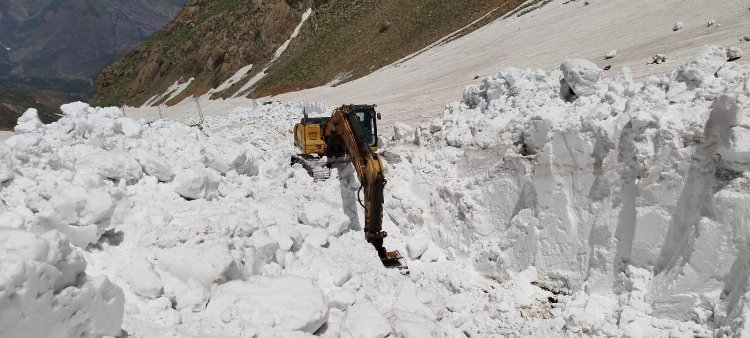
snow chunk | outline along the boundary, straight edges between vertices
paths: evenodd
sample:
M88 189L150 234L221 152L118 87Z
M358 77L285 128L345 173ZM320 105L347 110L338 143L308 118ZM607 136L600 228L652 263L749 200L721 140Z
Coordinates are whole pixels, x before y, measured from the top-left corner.
M363 302L353 305L347 309L342 327L342 333L353 338L383 338L391 334L392 329L388 321L375 307L371 302Z
M685 27L684 23L680 21L679 21L675 23L672 29L674 31L678 31L684 29Z
M204 243L197 245L184 245L172 248L163 249L157 252L156 255L159 267L186 282L192 279L194 279L208 286L214 283L225 281L227 273L234 260L226 244L213 242L215 243Z
M18 118L17 123L14 129L16 134L20 134L29 133L37 130L43 126L43 124L39 118L37 109L29 108L23 115Z
M169 182L174 178L175 174L164 158L155 153L141 149L138 149L131 152L142 167L143 172L156 178L162 182Z
M60 336L71 337L115 335L120 334L124 309L124 298L121 290L104 277L91 278L85 274L86 264L78 250L70 246L66 240L56 232L49 232L39 235L24 231L0 229L0 326L2 330L0 337L45 337Z
M225 325L232 326L266 327L290 330L295 330L313 333L325 323L328 317L328 306L325 301L322 291L308 280L294 276L269 277L263 276L255 276L246 281L232 281L218 286L211 292L211 299L204 314L211 317L220 318Z
M342 212L344 211L331 207L330 205L318 202L313 202L306 205L298 218L301 223L327 229L330 235L337 236L344 232L348 227L350 223L350 219Z
M595 93L597 84L601 77L601 71L597 65L587 60L579 59L567 59L561 64L560 69L563 74L564 80L567 84L578 97L591 95Z
M693 90L700 87L707 79L715 78L716 73L727 61L727 52L723 47L713 46L706 46L686 64L681 66L673 72L667 94L668 99L672 102L677 102L687 100L693 98Z
M215 169L224 175L231 170L237 171L237 173L252 176L259 174L259 165L264 156L263 152L255 146L249 144L245 145L240 145L234 142L218 137L212 137L206 146L204 151L206 167Z
M76 162L76 170L82 172L89 172L98 174L105 178L116 180L122 179L128 182L136 181L141 178L143 172L140 164L136 161L134 157L128 153L123 151L101 151L89 154L82 157Z
M393 137L393 141L402 140L409 141L413 141L414 137L414 128L404 123L396 121L393 127L394 134Z
M413 259L418 259L428 248L430 243L429 239L422 237L416 237L408 240L406 245L409 256Z
M728 60L735 60L741 58L743 55L742 50L738 47L729 47L727 50L727 56Z
M14 167L11 154L10 149L5 143L0 143L0 183L3 183L13 179L15 176L14 171Z
M127 118L120 118L115 121L115 131L124 135L129 138L135 139L140 138L142 132L141 125L133 119Z
M75 185L68 185L60 188L53 193L47 204L41 207L38 216L40 223L50 228L54 228L67 235L72 243L83 248L88 244L97 242L107 225L107 221L113 214L115 205L110 195L98 189L89 189Z
M612 49L605 55L605 59L611 59L617 56L617 51L614 49Z
M187 199L203 199L210 200L218 197L219 179L216 174L206 169L200 168L191 168L180 172L176 176L173 183L174 187L176 193Z
M128 282L135 293L143 297L154 299L158 297L162 294L164 286L160 276L155 271L151 263L143 257L138 257L126 267L126 274Z

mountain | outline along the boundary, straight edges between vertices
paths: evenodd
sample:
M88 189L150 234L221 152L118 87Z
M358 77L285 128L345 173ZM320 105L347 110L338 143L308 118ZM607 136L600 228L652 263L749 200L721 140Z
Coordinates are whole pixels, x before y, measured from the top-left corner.
M344 82L356 79L407 56L454 32L461 30L454 38L472 31L520 6L525 1L517 0L498 1L474 0L459 1L443 0L230 0L193 0L171 22L142 45L105 69L97 83L97 93L93 103L101 105L127 105L160 104L166 100L148 100L168 91L175 82L184 83L193 78L188 87L166 103L173 104L190 95L203 94L220 85L246 66L253 65L252 69L239 81L212 97L244 95L256 97L323 85L332 81ZM291 41L286 49L282 48L301 22L299 35ZM312 14L306 21L302 18L309 8ZM261 78L247 90L248 81Z
M147 39L152 34L172 19L187 0L3 0L0 4L0 77L4 84L0 84L0 90L9 91L23 90L37 96L43 96L54 105L74 99L85 99L92 94L94 80L105 66ZM4 95L1 103L18 105L22 103L8 101ZM1 110L2 115L10 114L8 110Z

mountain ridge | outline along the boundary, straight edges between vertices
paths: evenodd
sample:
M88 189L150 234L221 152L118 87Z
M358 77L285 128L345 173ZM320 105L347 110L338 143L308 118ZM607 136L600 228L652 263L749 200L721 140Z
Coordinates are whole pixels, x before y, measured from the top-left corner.
M126 1L108 0L5 0L0 3L0 81L0 89L8 94L0 97L0 118L12 126L19 113L32 106L45 110L57 110L60 104L78 100L86 100L94 94L93 85L96 78L104 67L139 44L169 21L187 0L130 0ZM0 127L8 128L5 123Z

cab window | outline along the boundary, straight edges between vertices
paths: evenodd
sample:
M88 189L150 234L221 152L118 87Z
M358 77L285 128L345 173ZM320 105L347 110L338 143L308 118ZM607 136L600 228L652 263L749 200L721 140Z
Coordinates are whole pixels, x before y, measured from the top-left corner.
M364 135L363 136L364 140L369 146L373 146L376 142L375 130L373 124L373 114L369 114L365 112L357 112L356 114L359 124Z

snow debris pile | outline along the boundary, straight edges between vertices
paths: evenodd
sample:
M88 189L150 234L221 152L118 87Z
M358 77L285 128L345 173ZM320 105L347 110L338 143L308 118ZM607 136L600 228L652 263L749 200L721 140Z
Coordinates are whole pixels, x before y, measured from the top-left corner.
M385 149L400 156L400 161L391 164L386 210L405 238L429 238L449 260L469 259L475 269L488 277L506 283L535 268L533 283L553 292L558 300L552 307L535 302L533 309L552 321L563 320L561 330L577 334L621 336L705 336L717 334L750 334L750 315L748 281L750 198L750 66L728 62L725 48L709 46L670 76L653 76L641 83L634 83L627 69L612 77L601 76L595 67L584 61L566 60L558 72L508 69L466 88L463 101L448 104L442 117L417 128L415 142L393 141ZM424 244L408 242L410 257L418 256ZM570 88L577 95L572 102L565 92ZM528 313L531 308L516 305Z
M21 118L15 135L0 145L0 336L235 336L408 337L609 335L614 336L707 336L750 331L749 259L750 177L750 67L727 61L727 49L709 46L670 76L654 76L635 84L626 69L611 77L586 60L565 60L557 71L507 69L467 88L462 101L448 104L442 117L416 128L397 122L391 135L380 140L388 178L384 210L385 247L398 250L409 259L409 276L384 268L362 233L365 214L356 199L360 184L350 164L336 164L328 180L315 182L300 165L289 166L293 124L319 104L270 104L205 118L203 131L176 121L145 122L124 118L118 108L95 108L79 103L62 106L64 118L45 126L31 109Z

